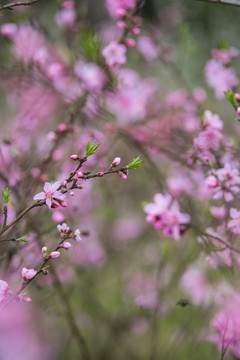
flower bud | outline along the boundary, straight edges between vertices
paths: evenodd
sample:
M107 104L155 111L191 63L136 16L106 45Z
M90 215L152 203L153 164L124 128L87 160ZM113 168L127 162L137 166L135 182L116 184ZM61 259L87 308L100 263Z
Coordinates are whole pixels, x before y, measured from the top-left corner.
M79 160L79 156L75 154L74 154L70 156L70 159L75 161L78 160Z
M66 124L62 123L63 124L59 124L58 128L59 132L64 132L68 129L67 128Z
M134 39L128 38L127 40L126 38L125 44L129 47L131 48L135 46L136 45L136 41Z
M58 257L60 256L60 252L58 251L54 251L50 253L48 257L49 257L49 259L59 258Z
M114 160L112 162L111 167L115 167L119 165L121 161L121 158L119 157L118 157L114 158Z

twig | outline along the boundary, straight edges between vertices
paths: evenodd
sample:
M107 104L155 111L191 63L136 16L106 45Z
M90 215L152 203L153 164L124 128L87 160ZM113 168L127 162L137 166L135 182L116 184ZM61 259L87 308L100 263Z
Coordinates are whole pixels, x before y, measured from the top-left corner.
M199 1L204 2L208 2L217 4L228 5L239 7L240 7L240 1L238 0L196 0Z
M15 7L20 6L30 6L40 1L41 0L33 0L31 1L22 1L10 3L0 6L0 10L4 10L7 9L11 10Z

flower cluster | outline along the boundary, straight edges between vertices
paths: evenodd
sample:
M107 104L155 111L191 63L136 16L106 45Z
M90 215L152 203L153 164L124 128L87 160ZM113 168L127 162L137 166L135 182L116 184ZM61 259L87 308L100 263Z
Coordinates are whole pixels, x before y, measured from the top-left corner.
M158 193L154 197L154 202L147 204L144 208L144 210L147 214L146 221L149 223L153 223L156 229L162 229L165 236L172 236L175 240L179 240L186 226L190 221L190 217L188 214L182 213L180 211L179 205L177 201L172 199L171 195Z

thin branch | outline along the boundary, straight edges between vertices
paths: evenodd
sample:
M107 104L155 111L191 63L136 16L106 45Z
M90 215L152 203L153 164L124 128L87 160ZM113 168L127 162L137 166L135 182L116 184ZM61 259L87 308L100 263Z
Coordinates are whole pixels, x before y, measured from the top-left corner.
M22 1L10 3L0 6L0 10L4 10L6 9L13 10L14 7L23 6L30 6L40 1L41 0L33 0L31 1Z
M215 4L229 5L233 6L240 7L240 1L238 0L196 0L199 1L204 2L217 3Z

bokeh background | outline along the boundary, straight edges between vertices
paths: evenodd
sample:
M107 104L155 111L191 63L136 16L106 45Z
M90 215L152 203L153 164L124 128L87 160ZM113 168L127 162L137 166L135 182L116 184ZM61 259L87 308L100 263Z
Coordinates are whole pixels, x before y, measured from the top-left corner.
M21 285L21 266L35 267L41 260L41 245L54 246L59 236L55 225L64 221L73 228L78 228L83 232L82 241L53 262L46 277L41 277L24 291L33 301L21 306L21 311L13 306L12 317L0 315L0 359L81 359L81 345L72 321L80 328L94 360L149 359L195 359L220 359L220 354L215 344L208 342L209 324L217 308L211 294L219 292L220 285L239 287L239 270L223 264L216 269L209 269L205 262L206 253L197 239L199 232L195 229L187 229L179 241L167 237L145 222L144 204L151 202L155 193L163 191L178 178L188 190L182 190L179 202L184 213L189 213L201 229L217 224L209 212L210 201L204 185L204 172L192 172L183 156L190 149L197 126L188 132L184 122L190 110L192 117L200 118L206 108L219 114L224 123L224 131L237 146L240 132L234 109L225 99L216 99L204 76L204 68L212 50L222 43L239 48L240 8L192 0L184 1L146 0L139 14L143 20L141 27L142 35L151 36L160 53L150 61L137 49L128 49L128 60L125 67L136 72L121 75L133 92L131 84L138 89L135 108L131 102L123 109L119 103L110 109L111 95L93 95L94 102L80 107L75 118L76 131L67 135L47 158L53 144L48 134L77 110L83 95L75 83L73 68L78 61L94 62L103 67L100 51L110 37L117 38L121 32L110 17L103 0L76 0L77 27L73 30L59 26L55 19L63 2L42 0L34 6L1 11L0 25L11 23L19 26L30 26L17 45L10 37L1 35L0 40L0 121L1 161L0 168L7 178L12 194L10 218L31 203L33 196L42 189L45 180L63 179L72 169L71 154L83 151L87 140L103 141L99 151L87 163L85 171L105 171L115 156L121 156L123 166L141 153L145 162L141 168L131 171L126 182L116 175L87 181L68 203L68 209L50 211L45 207L33 212L8 235L21 236L26 234L30 244L15 244L1 245L1 278L6 278L13 292ZM69 79L57 86L37 73L28 56L35 47L41 48L43 42L53 54L54 62L62 63ZM166 97L182 88L192 110L166 107ZM190 95L197 86L203 88L207 94L205 102L194 107ZM237 75L239 74L239 58L232 61ZM1 177L1 188L6 187L6 181ZM114 91L114 78L109 90ZM18 332L12 330L21 328L21 337ZM17 354L12 350L15 345Z

